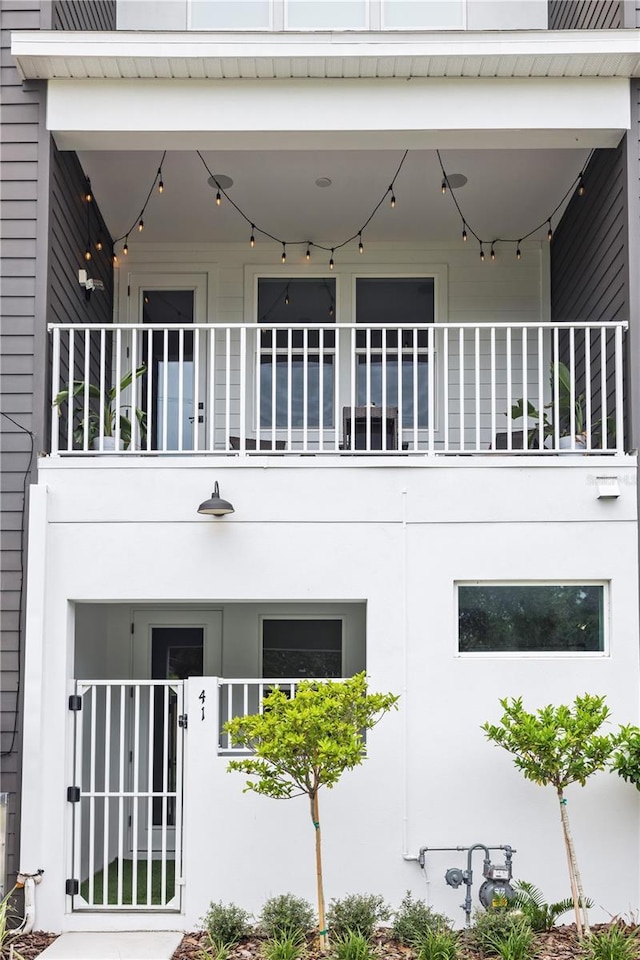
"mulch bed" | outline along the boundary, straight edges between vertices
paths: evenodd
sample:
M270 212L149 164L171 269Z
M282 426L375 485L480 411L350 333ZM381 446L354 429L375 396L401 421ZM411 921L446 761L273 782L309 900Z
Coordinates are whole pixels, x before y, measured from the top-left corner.
M581 955L575 931L575 925L557 927L551 932L537 935L537 951L536 960L580 960ZM25 936L15 937L12 941L16 953L26 960L35 960L43 950L55 940L57 935L43 932L35 932ZM381 932L375 942L376 953L380 960L413 960L414 954L410 948L404 947L389 939L385 933ZM206 941L202 933L194 932L185 935L172 960L200 960ZM263 941L259 939L249 939L243 941L232 949L229 960L262 960L262 951ZM460 960L485 960L479 951L463 941L461 945ZM306 960L324 960L325 956L311 944L306 952ZM1 960L9 960L9 949L0 951ZM603 929L607 925L601 925L591 929Z

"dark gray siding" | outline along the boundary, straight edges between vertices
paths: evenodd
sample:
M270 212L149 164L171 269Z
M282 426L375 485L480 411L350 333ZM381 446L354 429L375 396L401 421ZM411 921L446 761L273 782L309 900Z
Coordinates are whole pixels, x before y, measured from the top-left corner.
M557 30L564 29L617 29L623 26L623 10L624 0L550 0L548 7L548 21L549 29Z
M7 868L10 875L17 870L21 726L19 708L22 696L23 622L19 613L23 604L24 534L27 484L34 479L31 434L35 451L42 449L44 400L42 382L46 280L36 267L46 262L48 161L44 123L44 85L21 83L10 56L10 30L49 27L48 12L40 0L2 0L0 7L0 76L2 107L0 182L1 276L0 311L2 322L0 333L0 450L2 466L0 477L0 603L3 611L0 623L0 764L1 790L9 792Z
M116 29L116 0L53 0L53 28L59 30L77 30L110 31Z
M583 197L574 194L554 235L551 252L551 318L553 322L590 321L602 322L629 319L628 245L626 198L627 194L627 147L624 139L618 149L596 150L584 176L586 192ZM600 402L600 382L599 369L600 343L598 338L593 338L591 356L593 373L591 390L596 418ZM613 415L613 364L609 362L614 347L613 332L607 341L607 356L609 376L607 406L609 415ZM583 341L577 337L577 372L580 388L584 390Z

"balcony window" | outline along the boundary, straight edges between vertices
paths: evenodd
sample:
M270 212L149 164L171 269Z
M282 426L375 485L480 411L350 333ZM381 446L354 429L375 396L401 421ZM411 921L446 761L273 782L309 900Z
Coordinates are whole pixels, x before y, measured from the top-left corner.
M329 428L334 424L335 331L332 327L335 314L336 288L334 278L289 279L283 278L259 278L258 283L258 319L265 329L260 331L260 427L299 428ZM289 329L267 329L276 324L287 324ZM319 325L314 329L306 329L311 325Z
M460 653L523 653L552 654L599 653L604 652L604 585L572 584L481 584L467 585L459 584L457 589L458 597L458 633Z
M434 280L430 277L410 278L406 277L376 278L367 277L356 280L356 322L369 325L384 324L388 329L358 333L356 339L357 363L357 396L359 405L397 407L402 410L402 428L414 427L414 414L417 413L417 426L425 429L428 425L428 330L411 330L413 325L431 323L434 319Z

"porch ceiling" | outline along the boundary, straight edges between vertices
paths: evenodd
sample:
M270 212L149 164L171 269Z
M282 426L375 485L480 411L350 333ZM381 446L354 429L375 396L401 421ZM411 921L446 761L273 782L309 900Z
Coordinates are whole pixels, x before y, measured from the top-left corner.
M358 230L387 188L403 154L401 150L248 151L204 152L204 156L213 173L230 175L234 182L228 193L255 223L277 236L335 245ZM455 192L467 220L481 236L522 237L552 212L581 168L589 152L583 149L565 150L444 150L442 156L448 173L464 173L469 183ZM164 193L153 195L145 216L144 234L133 231L129 242L248 242L248 226L227 202L215 206L215 193L207 183L207 172L195 152L168 152L163 167ZM460 218L450 197L441 195L441 172L435 152L430 150L410 151L395 186L397 204L393 211L385 202L365 232L365 242L437 242L460 239ZM161 158L161 151L86 151L79 155L112 236L120 237L130 229L144 201ZM314 181L324 176L333 182L329 188L319 188ZM546 237L546 224L537 237Z

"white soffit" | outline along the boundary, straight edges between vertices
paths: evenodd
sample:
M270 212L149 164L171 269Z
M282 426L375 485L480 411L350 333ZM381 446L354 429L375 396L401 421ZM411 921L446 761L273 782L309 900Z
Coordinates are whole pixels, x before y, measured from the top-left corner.
M87 78L220 79L472 77L634 77L640 75L640 30L534 31L476 31L413 33L309 33L301 34L184 32L101 32L41 31L17 32L12 35L12 52L23 79Z
M47 122L60 149L374 149L488 148L599 147L616 146L631 120L628 80L615 78L433 79L406 82L349 80L225 81L199 80L178 83L166 80L49 80Z

